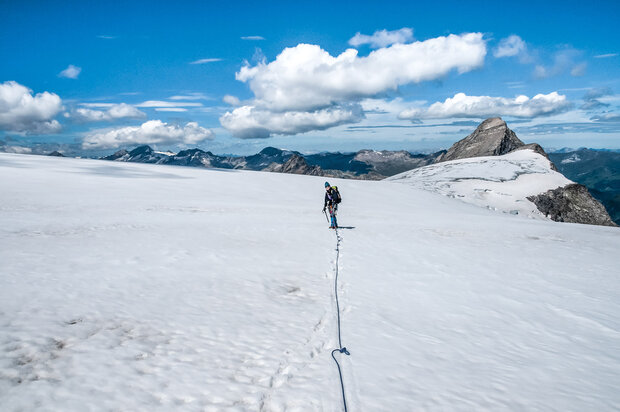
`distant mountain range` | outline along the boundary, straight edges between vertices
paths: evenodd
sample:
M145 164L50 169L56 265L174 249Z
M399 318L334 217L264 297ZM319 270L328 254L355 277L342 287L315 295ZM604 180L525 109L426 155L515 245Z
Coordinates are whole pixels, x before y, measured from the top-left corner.
M178 153L159 152L146 145L135 148L131 151L121 150L111 155L101 158L105 160L214 168L234 169L277 172L357 179L380 180L386 177L433 163L444 151L428 155L415 154L405 151L382 151L362 150L355 153L324 153L305 155L299 152L268 147L256 154L249 156L222 156L198 149L185 150Z
M552 170L557 170L571 180L586 187L581 189L572 185L529 199L546 210L545 214L555 220L597 224L589 217L573 219L574 213L566 208L580 208L574 202L581 203L583 207L591 210L595 200L590 198L587 188L595 198L605 206L613 221L620 224L620 153L612 151L599 151L588 149L580 149L572 152L564 149L548 154L536 143L524 144L501 118L490 118L481 123L472 134L457 142L450 149L430 154L414 154L407 151L385 151L363 150L353 153L322 153L306 155L299 152L269 147L256 154L248 156L222 156L198 149L183 150L177 153L156 151L149 146L140 146L130 151L122 150L101 159L115 161L149 163L184 166L262 171L356 179L379 180L421 167L453 160L487 156L499 156L519 150L530 149L550 160ZM609 217L598 216L596 221L604 221Z

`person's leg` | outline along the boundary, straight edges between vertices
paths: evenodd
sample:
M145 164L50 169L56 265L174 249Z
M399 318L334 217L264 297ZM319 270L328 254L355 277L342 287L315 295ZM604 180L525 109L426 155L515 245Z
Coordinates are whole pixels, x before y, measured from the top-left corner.
M333 216L334 227L338 227L337 221L337 217L338 204L334 205Z

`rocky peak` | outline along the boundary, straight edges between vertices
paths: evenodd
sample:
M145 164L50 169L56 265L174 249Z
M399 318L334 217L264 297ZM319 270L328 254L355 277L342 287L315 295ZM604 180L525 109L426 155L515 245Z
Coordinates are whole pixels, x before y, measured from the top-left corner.
M262 150L258 153L268 156L275 156L280 155L284 152L282 150L272 147L267 147Z
M119 150L113 154L102 158L104 160L113 160L111 161L120 160L125 160L129 157L129 153L124 149L120 149L122 150Z
M55 151L52 152L47 155L47 156L62 157L66 157L63 154L55 150Z
M293 154L283 165L282 168L282 172L285 173L306 174L309 175L320 175L321 167L314 166L310 166L303 157L297 154Z
M267 171L285 173L310 175L319 176L323 175L322 169L318 166L310 166L305 159L301 156L297 154L293 154L284 164L278 164L274 163L268 167L263 170Z
M147 155L149 155L153 153L153 151L151 147L147 145L143 145L137 147L129 152L130 156Z
M502 155L525 145L507 125L505 121L499 117L487 119L480 124L472 134L457 142L443 155L438 158L438 162L474 157Z

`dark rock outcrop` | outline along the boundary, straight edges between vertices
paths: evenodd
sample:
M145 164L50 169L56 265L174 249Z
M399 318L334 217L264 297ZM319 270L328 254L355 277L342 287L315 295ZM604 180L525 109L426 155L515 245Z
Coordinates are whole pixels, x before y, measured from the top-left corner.
M474 157L489 156L496 156L508 153L525 145L516 135L513 131L508 128L504 120L498 117L487 119L480 124L473 133L452 145L446 153L438 157L436 162L441 162Z
M50 153L46 156L62 157L66 157L63 154L57 151L54 151Z
M620 151L597 150L581 148L582 149L568 151L564 149L558 152L554 152L549 154L561 173L571 180L586 186L591 194L603 204L616 224L620 224Z
M263 170L268 171L284 173L298 174L318 176L323 176L323 172L321 168L317 166L310 166L303 157L297 154L293 154L284 164L279 164L275 163Z
M617 226L613 222L602 204L592 197L585 186L575 183L536 195L527 197L527 199L533 202L539 210L549 218L555 221L610 226Z

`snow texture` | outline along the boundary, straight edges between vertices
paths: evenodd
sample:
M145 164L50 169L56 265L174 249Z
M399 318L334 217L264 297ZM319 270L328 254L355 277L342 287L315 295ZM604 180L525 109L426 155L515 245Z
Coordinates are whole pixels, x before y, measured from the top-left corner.
M425 190L456 198L462 201L506 213L525 215L529 217L545 219L545 217L527 197L573 183L561 174L551 169L551 163L547 158L529 149L515 151L501 156L490 156L462 159L435 164L405 172L385 180L408 184Z
M321 212L324 181L321 177L0 154L0 403L2 411L37 410L260 411L343 410L338 375L329 352L338 346L333 285L336 239ZM620 245L620 231L615 228L559 223L496 213L400 183L330 179L341 191L340 233L339 284L343 342L352 356L340 356L350 411L460 411L481 410L610 411L620 409L620 278L617 256Z

